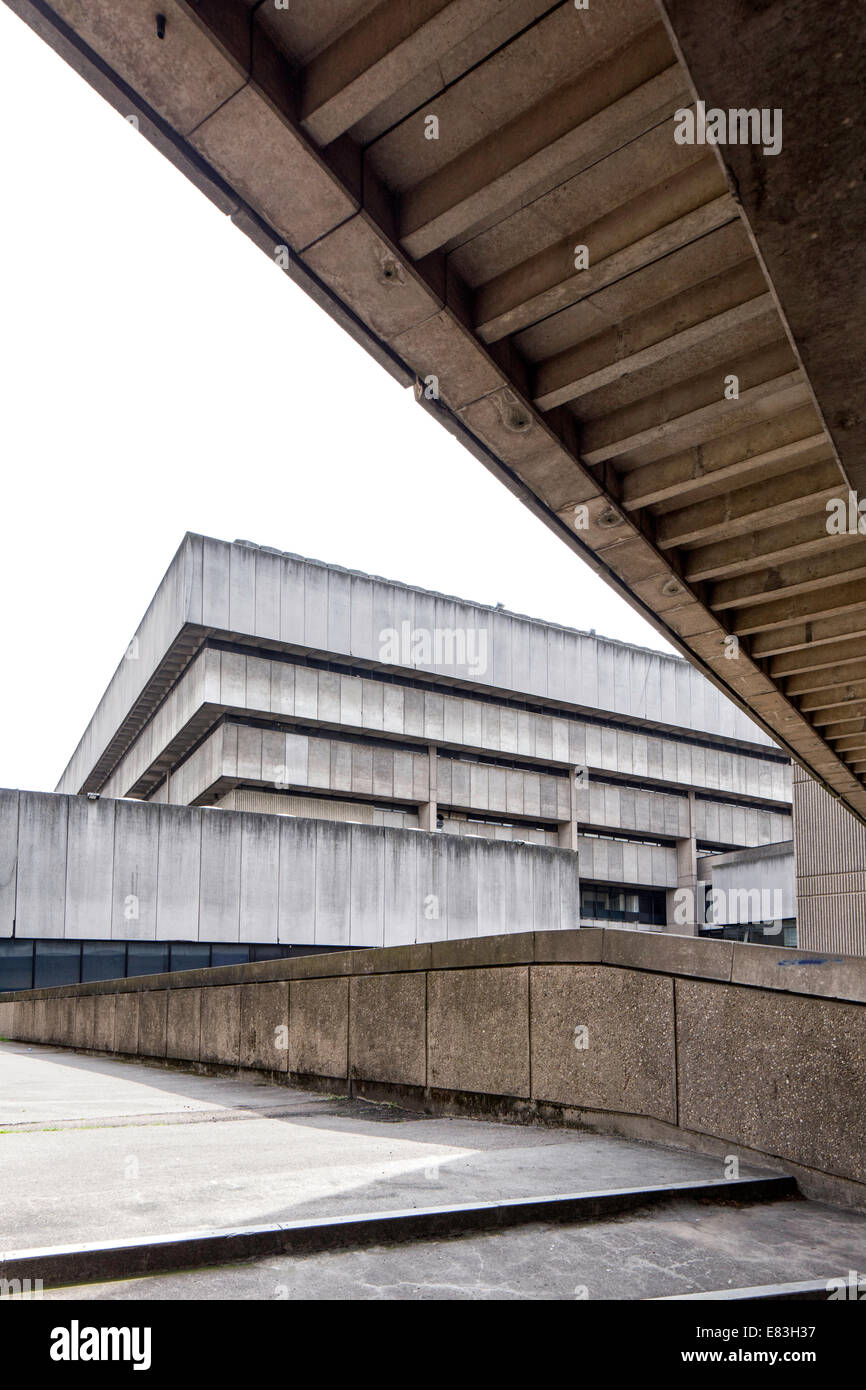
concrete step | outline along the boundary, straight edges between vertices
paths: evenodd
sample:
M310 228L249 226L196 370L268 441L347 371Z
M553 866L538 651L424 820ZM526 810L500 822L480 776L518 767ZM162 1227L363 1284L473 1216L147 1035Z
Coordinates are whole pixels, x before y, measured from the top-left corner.
M795 1181L786 1175L733 1180L717 1179L706 1182L680 1182L652 1186L363 1214L281 1223L230 1230L209 1230L131 1240L68 1245L0 1253L0 1280L41 1279L46 1287L75 1282L187 1269L270 1255L311 1255L325 1251L444 1239L464 1234L536 1224L593 1222L683 1198L699 1202L753 1203L779 1201L797 1194Z

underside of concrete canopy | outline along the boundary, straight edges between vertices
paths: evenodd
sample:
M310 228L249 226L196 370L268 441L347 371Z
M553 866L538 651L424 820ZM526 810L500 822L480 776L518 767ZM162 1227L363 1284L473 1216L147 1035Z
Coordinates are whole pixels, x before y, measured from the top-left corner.
M866 539L859 527L857 489L865 496L866 207L861 126L866 44L857 0L586 0L267 0L137 0L6 0L9 5L149 138L453 432L574 550L863 821L866 817Z

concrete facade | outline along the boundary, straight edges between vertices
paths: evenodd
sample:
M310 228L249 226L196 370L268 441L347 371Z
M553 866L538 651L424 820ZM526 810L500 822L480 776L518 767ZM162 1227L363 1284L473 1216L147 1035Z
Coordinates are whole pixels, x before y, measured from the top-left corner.
M578 850L586 901L581 921L682 929L670 911L670 893L683 883L695 885L698 851L726 851L790 839L790 764L763 732L683 660L262 547L187 535L60 782L57 791L342 821Z
M12 872L4 878L0 914L0 937L24 946L28 941L281 943L319 948L377 946L579 925L577 857L570 851L513 843L469 843L456 838L385 827L51 794L4 791L0 793L0 841Z

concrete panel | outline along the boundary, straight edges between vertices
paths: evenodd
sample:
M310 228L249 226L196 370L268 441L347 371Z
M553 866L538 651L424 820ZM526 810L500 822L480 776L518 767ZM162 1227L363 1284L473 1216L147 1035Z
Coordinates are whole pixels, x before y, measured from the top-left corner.
M49 794L29 793L20 797L18 825L18 847L16 935L20 937L42 937L61 938L64 934L67 840L68 799Z
M201 1014L201 990L193 988L179 988L168 991L166 1048L166 1057L199 1061Z
M113 1051L115 1047L116 996L111 993L94 996L93 1038L91 1046L100 1051Z
M2 789L0 793L0 937L12 937L15 918L18 848L18 808L19 792Z
M203 813L201 833L201 871L199 925L199 939L203 941L238 941L240 937L240 884L242 817L234 813L212 810Z
M347 1077L349 983L346 978L291 981L290 991L288 1071L295 1073L343 1078Z
M528 966L432 972L428 979L428 1086L441 1089L519 1096L529 1096L529 1039Z
M866 1181L866 1069L866 1015L859 1005L727 985L677 980L680 1122L683 1127L729 1140L813 1168L862 1182Z
M74 798L69 801L68 813L65 936L72 939L106 939L111 937L115 802L111 801L91 801L86 798Z
M278 941L279 893L279 856L280 822L273 816L247 814L240 817L242 824L240 874L240 907L239 940L260 943Z
M349 941L354 946L381 946L385 944L384 873L385 836L381 833L361 825L352 825L348 827L351 871L349 879L350 916Z
M673 982L668 978L595 965L544 965L532 967L532 1098L578 1107L648 1115L676 1123L676 1073Z
M423 971L409 974L394 974L354 977L351 982L349 1054L350 1058L350 1075L354 1078L400 1084L422 1086L426 1085L426 985Z
M316 944L350 945L350 909L351 829L348 825L318 823L316 839Z
M168 990L144 991L140 997L138 1048L139 1054L147 1056L166 1057L167 1029Z
M137 992L130 992L119 993L116 998L115 1015L115 1048L117 1052L133 1055L139 1052L139 1018L141 1001L144 996Z
M414 926L418 916L419 895L417 857L417 843L415 835L387 836L385 841L384 872L385 942L388 946L414 943Z
M241 986L236 985L226 986L203 987L200 992L200 1061L235 1066L239 1065L240 1035L240 1000Z
M278 982L244 985L240 987L240 1046L239 1061L241 1066L286 1072L288 1065L289 986L287 981Z
M280 866L279 941L286 942L315 942L316 900L316 867L317 823L311 820L286 818L280 820Z
M158 855L156 934L162 940L198 940L201 857L201 812L182 807L166 806L160 810L159 850Z
M76 997L73 1027L74 1046L84 1049L93 1049L96 1045L96 1009L99 996L95 995ZM34 1027L36 1020L36 1005L35 1000L29 1012L27 1027L28 1031L24 1036L28 1039L34 1039Z
M157 900L156 890L160 824L162 817L154 814L142 804L131 801L117 801L115 805L114 850L114 868L112 889L111 934L113 939L152 940L156 938Z

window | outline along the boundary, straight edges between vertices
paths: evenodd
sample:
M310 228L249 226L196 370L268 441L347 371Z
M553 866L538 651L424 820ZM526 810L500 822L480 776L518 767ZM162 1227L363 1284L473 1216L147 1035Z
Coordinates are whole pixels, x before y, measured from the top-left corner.
M36 940L35 947L34 988L43 988L79 982L81 977L81 943L77 941L55 940Z
M30 989L33 985L33 941L7 940L0 941L0 991Z
M169 943L137 941L128 943L128 960L127 975L136 976L168 972L169 966Z
M84 982L123 978L126 973L126 945L122 942L86 942L82 942L81 979Z

